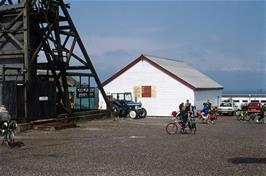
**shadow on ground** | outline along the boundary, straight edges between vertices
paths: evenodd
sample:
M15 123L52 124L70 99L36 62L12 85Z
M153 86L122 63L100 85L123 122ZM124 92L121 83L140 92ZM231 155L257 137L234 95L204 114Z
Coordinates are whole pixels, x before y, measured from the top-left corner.
M13 148L18 147L18 148L26 145L24 143L20 141L17 141L15 142L9 147Z
M266 164L266 158L261 158L245 157L235 157L237 158L232 158L228 160L230 162L234 164Z

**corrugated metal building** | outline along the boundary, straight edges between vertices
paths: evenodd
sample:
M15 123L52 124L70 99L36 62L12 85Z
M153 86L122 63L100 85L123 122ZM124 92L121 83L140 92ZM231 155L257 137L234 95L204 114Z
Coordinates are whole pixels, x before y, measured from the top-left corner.
M139 57L124 68L116 73L107 80L102 83L107 94L115 93L132 92L134 98L141 102L146 109L149 116L166 116L170 115L172 111L177 109L179 104L188 100L200 110L204 101L205 102L209 99L213 105L218 106L222 93L223 87L212 79L193 68L182 61L174 60L146 55L142 55ZM101 96L100 98L99 107L104 109L106 106Z

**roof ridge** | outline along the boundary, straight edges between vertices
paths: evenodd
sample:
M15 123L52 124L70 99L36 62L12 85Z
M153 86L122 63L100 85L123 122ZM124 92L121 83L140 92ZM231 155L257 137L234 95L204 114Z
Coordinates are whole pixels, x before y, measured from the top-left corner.
M141 54L138 58L134 60L125 67L120 70L113 75L102 83L104 87L106 85L119 76L138 63L143 60L148 62L153 66L157 68L168 75L180 82L186 86L194 90L207 89L223 89L223 86L205 74L196 69L190 65L186 64L184 61L180 61L166 58L156 57L158 56L147 55ZM193 71L192 72L188 74L186 74L180 73L180 69L174 69L174 71L172 66L179 68L179 67L186 68L190 68L188 69ZM205 81L204 84L194 79L199 79ZM169 60L174 62L170 64ZM164 62L162 61L167 61L168 59L168 62ZM200 74L196 73L199 72ZM164 64L167 63L166 65ZM196 77L194 76L197 75Z
M153 55L143 54L145 57L154 57L159 59L168 60L172 61L186 63L182 60L178 60L170 58L162 57Z

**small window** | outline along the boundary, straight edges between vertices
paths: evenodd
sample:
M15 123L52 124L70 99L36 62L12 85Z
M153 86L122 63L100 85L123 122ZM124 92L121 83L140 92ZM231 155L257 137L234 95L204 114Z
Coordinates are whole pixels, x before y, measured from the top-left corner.
M266 103L266 100L261 100L261 103Z
M125 93L124 96L125 96L125 100L128 101L132 101L132 94L130 93Z
M125 100L125 94L123 93L119 93L118 96L118 100Z
M223 104L222 102L220 106L223 107L232 107L232 104L227 102L224 102Z
M259 102L259 100L251 100L251 102Z
M233 100L234 103L239 103L241 101L237 100Z
M241 102L247 103L248 101L249 100L244 100Z
M151 97L152 91L151 86L142 86L142 97Z

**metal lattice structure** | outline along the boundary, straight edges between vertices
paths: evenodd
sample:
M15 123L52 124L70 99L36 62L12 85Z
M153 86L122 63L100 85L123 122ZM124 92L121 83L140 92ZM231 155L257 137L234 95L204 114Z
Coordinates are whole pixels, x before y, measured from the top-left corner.
M70 110L67 76L80 75L93 77L101 93L108 105L108 100L92 63L68 11L69 5L65 4L63 0L19 0L15 1L9 0L0 0L0 62L21 66L19 73L24 83L34 80L53 80L55 83L59 100L63 102L64 107L68 113ZM25 90L25 100L26 102L29 95L29 90ZM37 72L41 70L48 74L41 75ZM25 107L27 112L28 107Z

